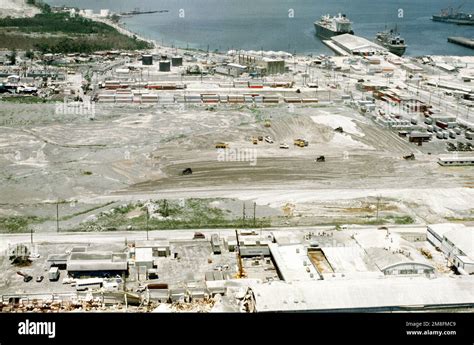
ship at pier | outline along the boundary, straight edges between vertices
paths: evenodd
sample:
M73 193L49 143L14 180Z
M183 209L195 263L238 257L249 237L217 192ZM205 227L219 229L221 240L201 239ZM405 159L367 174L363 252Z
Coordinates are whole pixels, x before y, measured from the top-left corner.
M354 34L354 31L352 29L352 22L347 18L345 14L339 14L331 18L329 14L321 17L319 21L314 22L315 29L318 36L324 39L329 39L334 36L345 34Z
M397 28L383 31L376 34L375 42L382 46L386 48L392 53L396 55L401 56L405 53L407 46L404 39L399 35Z
M474 13L467 13L459 12L462 5L455 9L451 8L443 9L439 15L433 15L432 18L433 21L450 23L454 23L460 25L474 25Z

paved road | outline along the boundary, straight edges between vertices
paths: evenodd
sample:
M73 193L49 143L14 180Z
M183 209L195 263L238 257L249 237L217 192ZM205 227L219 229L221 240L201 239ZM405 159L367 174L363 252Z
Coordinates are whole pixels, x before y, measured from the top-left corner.
M139 240L147 240L147 235L146 231L121 231L119 232L85 232L43 233L34 234L33 239L34 242L61 243L79 243L90 242L99 243L124 242L126 238L128 241ZM183 230L157 230L148 232L149 239L188 240L192 239L193 235L196 230L189 229ZM6 251L9 245L20 243L30 243L32 236L28 233L20 234L0 234L0 253ZM257 233L265 233L279 231L320 231L332 229L332 226L316 226L314 227L296 227L266 228L262 230L255 229ZM217 233L221 236L232 236L235 232L235 228L229 229L201 229L197 230L210 238L211 234ZM389 227L393 230L400 229L413 229L420 230L425 229L426 225L411 225L407 226L400 225ZM359 226L350 226L347 228L360 230L376 228L375 227Z

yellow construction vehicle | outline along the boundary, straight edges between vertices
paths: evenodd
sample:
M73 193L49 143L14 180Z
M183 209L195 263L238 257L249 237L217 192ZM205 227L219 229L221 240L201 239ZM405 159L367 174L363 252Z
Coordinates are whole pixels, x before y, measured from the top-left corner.
M295 139L294 141L294 145L301 147L305 147L305 143L304 140L300 139Z
M268 128L271 127L271 121L268 119L266 119L264 123L264 127Z
M225 149L229 148L229 145L227 143L219 142L220 143L216 143L215 148L218 149Z
M247 274L244 269L243 264L243 263L240 251L240 244L239 239L238 232L236 229L235 231L237 243L236 248L237 257L238 269L237 275L236 273L235 278L239 279L248 277L247 276Z
M258 144L258 138L257 137L253 137L252 140L253 144L256 145Z

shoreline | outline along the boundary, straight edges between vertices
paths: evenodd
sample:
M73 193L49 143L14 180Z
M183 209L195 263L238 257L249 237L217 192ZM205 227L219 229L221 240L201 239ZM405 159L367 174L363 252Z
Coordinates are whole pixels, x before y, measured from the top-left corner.
M101 18L94 16L82 16L87 19L88 19L105 24L114 28L120 33L127 36L131 38L135 37L136 39L144 41L149 43L153 45L152 49L156 49L160 47L155 40L146 38L134 32L127 28L126 28L125 24L118 22L120 23L115 23L111 20L106 18Z

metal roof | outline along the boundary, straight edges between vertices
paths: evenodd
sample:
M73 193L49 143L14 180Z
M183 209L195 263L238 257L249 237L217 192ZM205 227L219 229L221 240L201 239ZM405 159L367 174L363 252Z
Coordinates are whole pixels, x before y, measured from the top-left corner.
M474 305L474 277L463 277L454 278L444 278L430 279L421 277L411 278L403 277L374 279L317 281L307 282L294 282L290 284L283 282L274 282L263 284L255 284L251 286L255 299L255 305L257 312L286 311L302 311L306 310L321 311L356 309L385 308L420 306Z
M285 245L281 246L271 243L273 244L269 244L270 251L274 261L282 277L286 281L320 280L319 273L312 263L307 253L307 249L301 244L293 245Z
M135 262L152 262L153 260L153 249L151 248L136 248L135 253Z
M71 254L67 262L67 271L102 271L127 270L128 265L127 262L127 253L97 252L86 252L84 253L78 252L76 253L71 253Z
M464 254L474 260L474 227L466 227L464 228L460 228L449 231L444 234L444 237L452 243L453 243L455 247L462 251Z

